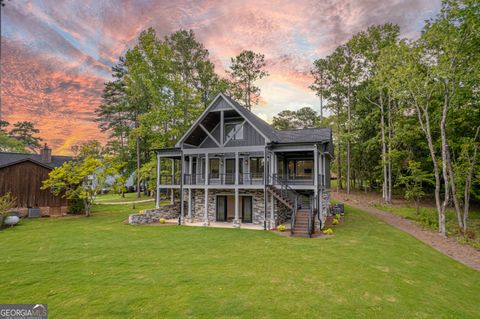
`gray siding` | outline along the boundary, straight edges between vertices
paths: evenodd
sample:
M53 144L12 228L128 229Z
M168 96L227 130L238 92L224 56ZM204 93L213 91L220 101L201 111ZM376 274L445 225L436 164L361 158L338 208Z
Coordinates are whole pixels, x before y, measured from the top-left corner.
M212 108L211 111L229 110L233 109L232 108L223 98L221 99L219 99Z
M331 178L330 165L330 161L331 161L329 156L327 155L325 158L325 166L326 188L329 189L331 188Z
M198 147L201 148L209 148L218 147L218 145L208 136L207 136L203 143ZM217 125L215 129L211 133L215 138L216 139L221 143L220 138L220 125Z
M235 146L244 146L259 145L263 145L265 144L265 140L261 134L247 122L246 121L243 127L244 131L244 139L242 140L232 140L228 142L226 146L230 147Z

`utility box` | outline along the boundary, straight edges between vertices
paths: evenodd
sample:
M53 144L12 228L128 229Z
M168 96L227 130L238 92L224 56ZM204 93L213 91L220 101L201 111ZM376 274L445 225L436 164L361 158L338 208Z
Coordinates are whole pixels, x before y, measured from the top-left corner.
M34 208L28 208L28 217L31 218L39 218L41 217L41 213L40 208L36 207Z

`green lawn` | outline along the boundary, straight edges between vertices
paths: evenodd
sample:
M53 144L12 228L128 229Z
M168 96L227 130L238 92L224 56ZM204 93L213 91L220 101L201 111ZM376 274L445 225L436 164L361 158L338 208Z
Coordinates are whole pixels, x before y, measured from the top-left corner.
M20 226L0 231L2 259L0 275L0 303L48 303L51 318L309 318L480 318L480 273L468 268L407 235L360 211L347 207L347 222L336 229L336 236L328 239L289 238L262 231L170 226L155 227L126 225L122 223L129 212L129 206L97 206L93 217L57 218L22 221ZM137 205L137 210L152 207L151 203Z
M123 198L121 195L117 194L109 194L111 193L107 194L98 195L96 199L96 203L109 202L126 202L144 200L150 199L154 199L153 197L147 196L142 193L140 198L137 197L137 193L125 193Z
M460 233L455 212L453 209L447 209L446 214L446 227L449 236L456 237L459 242L468 244L479 250L480 248L480 210L471 209L469 216L468 226L470 231L470 236L474 236L471 238L465 237ZM438 230L438 216L436 208L428 207L421 207L419 213L417 216L415 208L410 206L386 205L376 205L379 209L390 212L408 219L414 220L422 225L426 228L436 231Z

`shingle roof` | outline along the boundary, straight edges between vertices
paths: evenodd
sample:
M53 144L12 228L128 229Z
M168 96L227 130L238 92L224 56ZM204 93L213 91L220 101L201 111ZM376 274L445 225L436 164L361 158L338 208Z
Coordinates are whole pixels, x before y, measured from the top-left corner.
M65 162L72 160L74 158L67 156L61 156L51 155L51 162L47 163L42 161L41 155L35 154L16 153L4 152L0 152L0 168L6 166L19 162L26 160L31 160L40 164L48 167L53 169L54 168L60 166Z
M269 139L272 141L276 140L276 130L272 128L269 124L257 116L253 113L242 106L237 102L228 96L224 95L229 101L231 103L235 105L243 117L247 119Z
M313 128L289 130L277 130L273 128L266 122L250 111L241 106L238 102L227 96L225 96L229 101L237 107L242 116L246 118L258 129L274 143L307 143L330 142L332 141L332 133L331 128Z

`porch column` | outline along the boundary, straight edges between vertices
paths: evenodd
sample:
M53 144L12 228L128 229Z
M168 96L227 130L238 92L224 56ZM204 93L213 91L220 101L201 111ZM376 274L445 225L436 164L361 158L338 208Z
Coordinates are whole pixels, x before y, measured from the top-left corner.
M267 230L267 200L268 202L267 193L267 187L269 176L268 172L269 174L268 167L269 163L267 163L267 147L265 147L264 152L264 171L263 175L264 195L264 230Z
M172 157L171 162L171 184L174 185L174 181L175 165L174 159ZM171 191L171 195L170 204L173 205L174 203L174 190L172 186Z
M182 151L181 157L180 174L180 219L179 223L180 225L184 224L185 220L184 203L184 195L183 178L185 170L185 158Z
M192 173L193 165L193 158L190 154L189 159L188 175L189 173L190 175L190 185L192 184L193 178L193 171Z
M160 187L161 163L161 159L160 154L157 154L157 171L156 190L156 208L158 209L160 206Z
M240 228L239 209L239 190L237 186L235 189L235 218L233 222L233 227L238 228Z
M204 195L204 221L203 226L209 226L208 211L208 188L205 188Z
M239 156L238 152L235 152L235 217L233 223L233 227L240 228L239 209L239 187L238 189L239 181Z
M205 153L205 170L204 174L205 178L205 185L208 185L209 183L209 160L208 153Z
M239 156L238 152L235 152L235 185L238 185L239 183Z
M192 190L190 187L188 190L188 218L189 222L192 222Z

